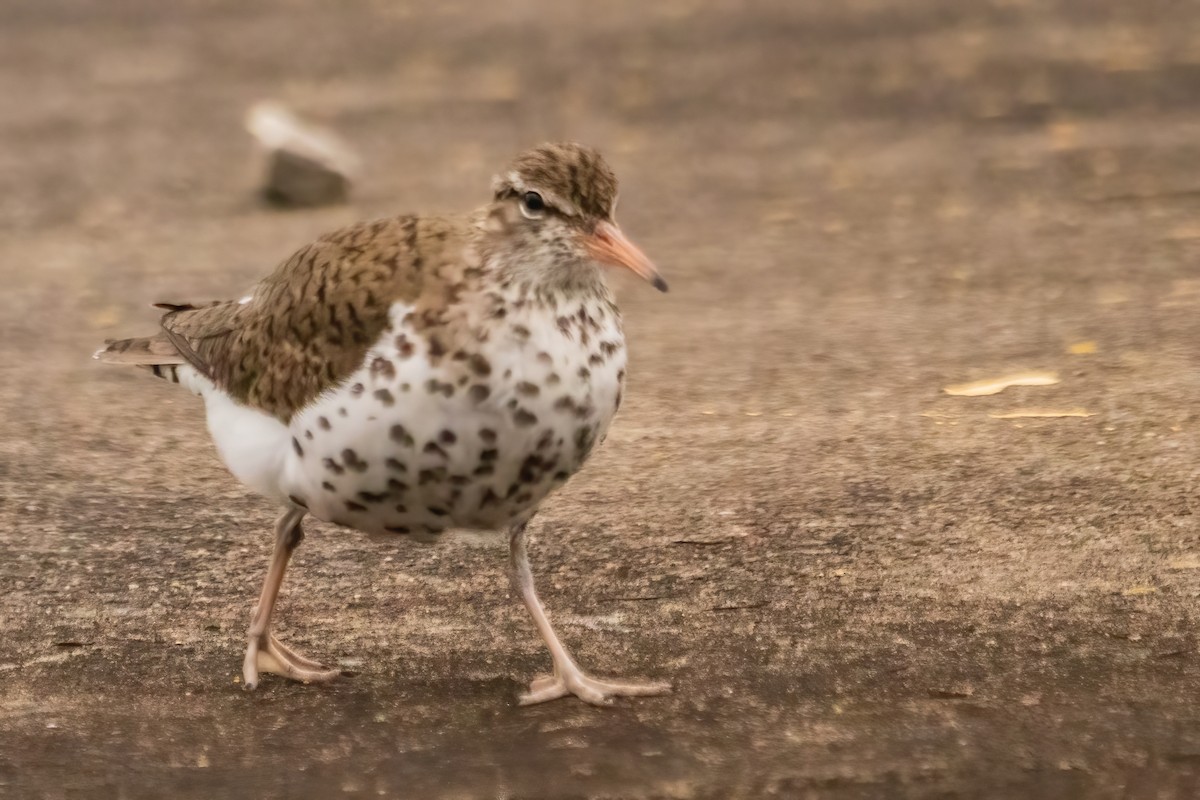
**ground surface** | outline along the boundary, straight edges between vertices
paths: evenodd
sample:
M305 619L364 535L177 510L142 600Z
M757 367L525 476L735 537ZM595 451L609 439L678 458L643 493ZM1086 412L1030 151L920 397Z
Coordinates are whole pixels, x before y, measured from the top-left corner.
M1196 489L1200 460L1200 5L1162 0L898 0L721 2L480 3L8 0L0 11L0 646L0 796L17 798L642 797L1191 797L1200 781L1200 532ZM549 660L503 577L503 548L383 546L315 524L284 589L279 630L289 643L360 674L323 689L269 679L252 695L237 686L244 628L265 567L272 508L242 491L215 460L195 400L144 374L90 363L87 355L107 337L152 330L151 301L234 296L300 243L354 218L404 211L470 209L485 199L491 172L528 143L565 136L604 147L625 183L620 218L673 282L670 296L621 283L633 357L627 403L602 451L536 521L533 557L543 594L567 640L597 672L672 677L677 694L595 710L572 700L524 710L514 698ZM272 96L342 131L371 165L350 207L287 214L258 206L242 111ZM945 396L942 386L1031 369L1058 371L1061 383L977 398ZM1025 409L1089 411L1088 417L998 419L990 415Z

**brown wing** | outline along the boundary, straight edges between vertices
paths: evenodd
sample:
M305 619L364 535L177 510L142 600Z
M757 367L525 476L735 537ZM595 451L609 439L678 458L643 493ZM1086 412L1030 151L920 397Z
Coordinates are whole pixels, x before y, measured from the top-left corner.
M330 233L298 251L259 285L247 302L226 302L199 308L181 307L167 313L162 320L163 331L183 357L237 399L286 420L307 403L354 372L387 326L389 309L395 301L415 302L449 277L446 270L459 260L466 241L466 227L443 220L406 216L358 224Z

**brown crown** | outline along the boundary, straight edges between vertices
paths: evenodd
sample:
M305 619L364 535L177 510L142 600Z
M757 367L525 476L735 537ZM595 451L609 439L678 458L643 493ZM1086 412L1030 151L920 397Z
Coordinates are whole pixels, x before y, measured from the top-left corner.
M574 205L583 215L603 219L611 218L618 187L616 176L597 150L577 143L546 143L528 150L516 157L504 175L499 178L496 185L496 198L518 189L507 176L514 172L527 189L541 189Z

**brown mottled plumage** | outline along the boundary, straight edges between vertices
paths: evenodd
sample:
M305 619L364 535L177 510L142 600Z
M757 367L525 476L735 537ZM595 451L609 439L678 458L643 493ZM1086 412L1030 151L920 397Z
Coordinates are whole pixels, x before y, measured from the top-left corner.
M452 220L403 216L358 224L327 234L295 253L260 284L246 302L234 302L169 311L161 321L165 333L191 364L240 402L259 408L285 421L316 396L353 373L387 326L389 307L395 301L417 302L423 311L446 306L446 288L461 284L475 259L466 259L467 225Z
M279 643L270 633L271 614L290 555L301 539L304 514L377 535L428 538L448 529L509 530L513 581L552 653L556 672L533 683L526 703L572 694L598 704L615 695L660 693L667 685L608 683L583 674L557 639L534 592L522 533L541 500L576 472L602 437L620 402L626 365L620 317L599 265L628 267L664 291L662 278L613 223L617 179L596 150L573 144L553 144L523 152L493 184L493 201L463 218L403 216L354 225L329 234L296 252L242 300L195 305L166 305L159 335L115 342L96 355L103 360L144 366L193 390L205 400L210 430L225 464L243 483L286 506L276 526L276 550L252 621L243 674L250 689L264 670L311 682L336 675Z

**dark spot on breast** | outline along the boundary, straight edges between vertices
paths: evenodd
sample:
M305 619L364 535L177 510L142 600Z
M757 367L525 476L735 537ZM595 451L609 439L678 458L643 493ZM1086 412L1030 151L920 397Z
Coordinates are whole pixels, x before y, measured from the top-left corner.
M519 427L529 427L537 424L537 416L523 408L516 410L514 417L514 423Z
M452 356L453 360L458 361L464 361L468 359L469 355L466 350L458 349Z
M331 424L327 417L323 416L319 416L317 420L317 426L323 430L327 431L331 429Z
M339 416L344 417L348 417L347 409L344 407L339 407L338 412Z
M431 394L442 394L447 398L453 395L455 389L454 384L442 382L436 379L431 378L425 383L426 390Z
M307 509L308 507L305 501L301 498L295 495L289 495L289 500L294 504L302 508Z
M365 491L358 491L358 498L367 503L379 503L383 502L389 498L389 494L385 492L383 493L376 493Z
M556 324L563 336L571 337L571 319L564 316L557 317Z
M387 389L379 389L374 392L374 397L380 401L386 408L394 405L395 400L393 394Z
M346 468L361 473L365 472L368 468L368 463L360 458L354 450L347 448L342 451L341 456Z
M448 455L444 449L436 442L430 441L423 447L423 452L427 454L436 455L442 458L448 458Z
M485 449L480 454L481 461L488 462L497 460L498 456L498 449Z
M554 474L553 479L554 481L559 482L568 480L570 476L568 472L564 471L559 471Z
M336 492L336 487L331 483L325 480L322 484L322 488L327 491L332 492Z
M405 334L400 334L396 336L394 343L399 357L403 359L406 359L412 356L414 352L414 348L413 343L409 342Z
M590 370L586 367L580 367L577 373L578 377L582 379L586 380L590 378L591 374Z
M366 506L354 501L346 501L345 506L348 511L357 512L364 512L367 510Z
M491 487L488 487L482 497L479 506L481 509L490 505L497 505L500 500L499 496L493 491Z
M393 507L395 511L402 514L406 514L408 510L406 505L402 504L398 504Z
M605 358L598 354L593 354L589 356L589 364L593 366L598 366L604 363Z
M365 390L364 384L360 383L354 383L350 390L351 395L355 397L361 396Z
M390 380L395 378L396 370L392 362L381 356L375 358L372 362L370 368L371 374L384 380Z
M465 486L471 484L471 477L464 475L457 474L450 476L449 481L452 486Z
M325 469L332 472L337 475L343 474L345 470L342 466L331 458L324 458L322 462Z
M494 465L490 464L484 464L478 467L473 471L473 475L478 476L488 476L495 473Z
M387 486L391 493L395 494L407 491L409 487L406 483L394 478L390 478L387 482Z
M487 386L480 384L476 384L471 386L468 393L471 400L477 403L481 402L487 399L490 394L490 390Z
M308 440L313 440L313 435L311 431L306 429L304 434L307 441Z
M547 449L553 444L553 430L547 429L539 439L535 448L539 451Z
M553 362L553 360L549 353L542 351L537 354L537 360L542 363L546 365L551 365Z
M429 507L427 510L432 514L436 516L446 516L449 512L445 509L438 507Z
M523 461L518 473L519 479L524 482L529 483L535 482L538 478L541 465L541 460L539 456L535 455L530 455Z
M497 439L497 435L494 430L487 428L483 428L479 430L479 436L482 441L487 444L491 444L495 443Z
M580 458L585 458L590 452L594 444L595 431L591 426L581 426L576 431L574 438L575 445L580 454Z
M527 490L518 493L513 499L517 504L524 504L529 502L532 498L532 494Z
M298 439L297 440L294 436L291 441L292 441L293 448L297 456L303 458L304 452Z
M492 370L490 363L484 356L477 353L470 357L468 364L473 372L481 377L490 375Z
M407 526L401 526L397 525L395 526L385 526L384 530L391 533L400 534L409 534L411 529Z
M547 375L545 379L546 385L550 386L554 386L559 384L561 381L561 379L557 372L552 372Z
M415 443L413 437L407 431L403 425L399 424L395 424L390 428L389 437L394 441L406 447L413 447Z
M445 355L446 349L439 337L435 335L431 335L429 341L428 353L431 359L435 361Z
M517 398L514 397L509 400L506 405L509 410L516 410L519 402Z
M448 429L443 429L438 435L438 439L442 444L451 445L457 441L457 437L455 433Z
M623 393L619 388L615 397L614 412L620 409Z
M407 465L403 462L391 457L388 457L385 462L385 466L390 470L403 473L407 472Z
M553 407L557 411L566 412L570 412L574 410L576 405L574 399L568 395L564 395L556 400Z
M516 384L516 391L520 394L529 397L535 397L540 393L540 389L536 384L526 381L522 381Z
M620 349L620 344L616 342L605 341L600 343L601 352L606 356L611 356Z
M516 324L512 326L512 332L515 337L522 340L527 340L531 334L529 328L521 324Z
M430 483L439 483L445 481L447 474L447 470L444 466L431 469L424 469L419 472L418 479L419 485L426 485Z

